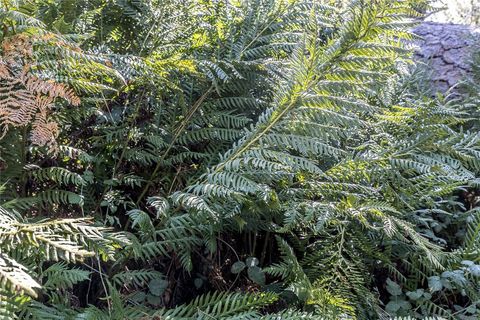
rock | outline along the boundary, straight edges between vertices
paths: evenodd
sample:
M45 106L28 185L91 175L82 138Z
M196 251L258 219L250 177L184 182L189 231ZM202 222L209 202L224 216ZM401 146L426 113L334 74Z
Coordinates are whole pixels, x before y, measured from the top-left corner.
M443 81L434 81L433 84L437 90L437 91L442 92L446 92L450 87L450 86L447 82Z
M421 56L428 59L429 58L442 56L443 54L443 48L441 44L440 43L438 44L433 44L435 45L430 44L427 46L422 46L420 53Z
M455 65L455 66L465 70L471 70L469 62L470 55L469 48L456 48L458 49L453 49L447 50L443 53L442 57L446 63Z
M443 81L449 83L450 74L454 71L454 66L450 64L444 64L432 63L431 65L432 73L431 80L438 81Z
M432 71L431 79L437 91L444 92L467 76L471 70L469 59L471 55L471 50L475 43L480 44L480 29L475 29L471 26L455 24L446 24L430 22L424 22L414 29L414 32L422 38L417 42L418 48L415 54L415 58L423 62L427 63Z

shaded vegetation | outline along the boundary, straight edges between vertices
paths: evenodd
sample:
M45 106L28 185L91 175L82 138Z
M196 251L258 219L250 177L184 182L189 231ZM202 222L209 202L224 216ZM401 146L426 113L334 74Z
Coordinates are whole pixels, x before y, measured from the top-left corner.
M475 81L466 84L469 94L459 97L431 95L422 70L412 62L413 24L429 7L425 1L376 0L344 1L255 0L225 1L191 0L105 0L6 1L1 5L0 108L0 315L5 319L363 319L419 318L478 319L480 312L480 149L478 87Z

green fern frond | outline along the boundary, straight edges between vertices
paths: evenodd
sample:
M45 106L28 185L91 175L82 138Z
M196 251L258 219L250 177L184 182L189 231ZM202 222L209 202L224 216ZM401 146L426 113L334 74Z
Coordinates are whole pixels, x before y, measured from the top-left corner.
M146 269L139 270L132 270L120 272L115 274L112 278L113 283L120 287L124 286L128 287L133 286L137 288L141 288L146 286L150 280L155 279L160 279L164 277L160 272L154 270Z
M220 293L216 292L200 296L188 304L169 310L161 310L154 313L154 316L161 317L168 319L186 319L200 317L228 318L237 315L244 317L248 315L253 316L257 314L255 311L264 306L271 304L278 298L274 293L251 294L231 293Z
M52 265L45 270L41 275L48 280L42 285L47 289L67 289L72 288L76 284L85 280L89 279L91 272L77 268L69 268L66 262L59 262Z

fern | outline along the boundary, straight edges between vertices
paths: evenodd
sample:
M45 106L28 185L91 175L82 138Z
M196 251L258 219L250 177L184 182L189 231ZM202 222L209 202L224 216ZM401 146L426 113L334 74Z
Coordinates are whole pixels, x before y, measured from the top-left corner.
M48 280L42 285L47 289L68 289L73 288L74 285L85 280L89 279L90 273L89 271L83 270L76 268L69 269L65 262L59 262L52 265L45 270L41 275Z
M26 272L26 268L12 259L2 254L0 258L1 267L0 274L2 283L5 283L4 287L9 289L14 292L24 293L24 292L34 297L37 297L37 293L35 290L39 289L42 287Z
M480 140L474 120L479 105L472 101L416 91L419 81L411 70L411 42L417 38L410 31L420 11L428 7L423 0L332 1L243 0L239 1L156 0L150 1L39 1L6 1L1 5L0 123L3 134L0 141L0 314L5 318L46 319L368 319L400 316L429 317L477 316L473 306L477 303L478 203Z
M269 304L276 300L276 295L269 293L262 294L261 296L249 294L227 293L214 293L212 294L208 294L198 297L190 303L171 310L161 310L156 312L154 316L162 317L168 319L186 319L194 317L208 317L227 318L234 316L238 318L241 317L253 317L259 314L254 311L256 309Z
M112 281L118 286L127 286L132 285L136 287L144 287L150 280L155 279L162 278L162 274L160 272L153 270L143 269L145 270L135 270L120 272L116 274L112 277Z

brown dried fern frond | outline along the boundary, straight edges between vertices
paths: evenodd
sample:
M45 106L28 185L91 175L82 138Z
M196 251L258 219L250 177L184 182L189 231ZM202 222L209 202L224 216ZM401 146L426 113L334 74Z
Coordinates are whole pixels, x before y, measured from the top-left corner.
M7 133L9 127L20 127L31 126L30 141L35 145L48 147L49 151L55 152L57 145L55 140L58 135L59 129L57 122L49 120L52 107L57 99L62 99L74 106L80 105L80 99L73 90L63 83L59 83L54 80L44 80L31 73L31 67L35 63L33 43L36 37L23 34L20 34L4 39L1 45L2 51L0 58L0 121L1 133L0 138ZM54 45L62 45L63 41Z
M59 128L57 123L53 121L48 121L48 112L50 107L53 100L49 97L37 97L36 101L37 105L39 111L35 115L35 119L32 124L31 136L31 140L33 144L42 146L46 146L50 152L55 152L57 148L56 139L59 132Z
M5 78L9 78L11 76L10 71L7 65L4 61L0 60L0 78L4 79Z
M52 80L42 80L37 77L27 73L22 77L22 81L28 91L32 92L36 92L38 94L48 95L49 97L56 98L63 98L72 105L77 106L80 104L80 100L78 96L69 88L65 85L61 83L57 83Z
M25 34L18 34L4 39L1 46L2 50L2 55L5 60L10 64L14 64L18 63L22 59L31 59L33 55L33 45L32 38Z

